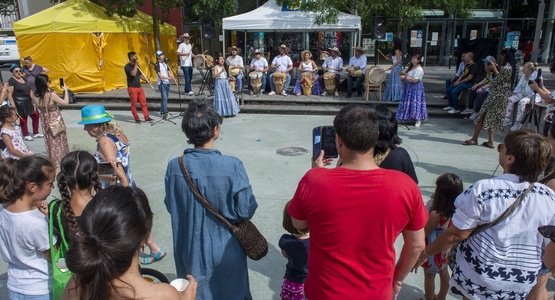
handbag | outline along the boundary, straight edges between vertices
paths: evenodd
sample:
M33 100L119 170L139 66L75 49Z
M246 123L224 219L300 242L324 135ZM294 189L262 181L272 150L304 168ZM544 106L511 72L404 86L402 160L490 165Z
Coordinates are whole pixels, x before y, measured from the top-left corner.
M179 157L179 165L188 184L194 194L205 208L223 222L226 227L230 229L237 239L248 257L254 260L259 260L268 254L268 243L264 237L250 220L242 220L233 225L226 219L202 196L190 177L184 163L184 156Z
M46 107L46 111L48 112L48 126L51 132L54 137L63 132L67 129L65 125L61 114L60 114L52 120L50 117L50 113L48 109L48 105L50 104L51 96L51 92L49 95L49 100Z
M62 201L58 199L49 202L49 238L51 258L52 280L52 287L53 299L61 299L67 283L72 276L72 272L68 270L65 264L65 256L68 249L68 244L65 235L61 220ZM53 242L54 232L54 222L57 222L60 231L58 235L58 247L56 248ZM57 206L57 212L55 216L52 214Z
M532 182L527 189L523 191L523 192L511 206L510 206L500 215L493 221L490 223L480 225L475 228L467 238L467 239L492 227L498 224L505 219L515 211L522 202L526 196L534 186ZM456 260L457 250L459 246L463 241L461 241L456 245L451 248L447 255L448 257L448 264L451 270L453 271Z

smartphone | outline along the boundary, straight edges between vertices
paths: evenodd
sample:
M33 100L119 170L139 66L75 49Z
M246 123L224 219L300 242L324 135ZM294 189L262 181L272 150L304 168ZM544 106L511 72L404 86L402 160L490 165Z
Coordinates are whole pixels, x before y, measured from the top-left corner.
M64 85L64 79L62 78L59 79L60 87L63 87Z
M101 182L102 187L104 188L113 185L117 185L117 179L115 170L109 162L101 162L99 163L98 164L98 175Z
M324 150L324 158L337 158L338 154L335 142L335 130L333 126L320 126L313 129L313 160L317 159L319 155L321 150Z

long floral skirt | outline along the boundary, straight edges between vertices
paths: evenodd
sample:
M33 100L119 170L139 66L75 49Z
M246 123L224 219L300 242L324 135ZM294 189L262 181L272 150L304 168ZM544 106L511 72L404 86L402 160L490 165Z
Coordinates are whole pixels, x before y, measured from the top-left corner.
M402 69L401 64L399 64L393 68L390 73L385 90L382 96L382 101L392 101L396 102L400 100L403 94L403 86L400 77L400 73Z
M315 73L314 77L314 81L315 79L313 86L312 85L311 95L321 95L322 93L323 92L318 79L318 77ZM293 92L294 95L299 94L303 95L303 92L301 86L301 76L299 75L296 82L294 87Z
M396 118L401 121L413 120L418 121L424 120L428 118L428 115L426 107L426 101L423 83L420 81L416 83L406 82L405 89L397 110Z
M240 110L234 95L232 91L227 78L216 78L214 86L214 107L218 113L222 116L232 116L237 114Z

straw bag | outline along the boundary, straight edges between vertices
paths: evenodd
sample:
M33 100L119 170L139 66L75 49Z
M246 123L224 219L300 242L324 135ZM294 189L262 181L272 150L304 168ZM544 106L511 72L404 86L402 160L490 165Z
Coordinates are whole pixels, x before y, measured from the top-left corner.
M195 195L203 205L209 211L222 221L225 226L229 228L238 240L248 257L254 260L259 260L268 254L268 245L266 240L253 223L249 220L242 220L233 225L228 222L221 214L210 205L206 199L202 196L197 188L193 183L185 166L184 161L184 156L179 157L179 164L189 186Z
M50 113L48 109L48 104L49 106L51 98L51 94L50 92L48 102L46 106L46 110L48 114L48 126L51 132L54 137L58 135L60 133L66 131L66 127L65 125L61 114L58 114L58 115L55 119L51 120L50 117Z

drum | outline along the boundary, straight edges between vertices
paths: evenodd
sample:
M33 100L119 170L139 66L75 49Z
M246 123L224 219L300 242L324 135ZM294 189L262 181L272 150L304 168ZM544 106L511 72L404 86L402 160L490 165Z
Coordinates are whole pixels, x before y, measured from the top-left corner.
M325 61L329 55L330 54L326 51L321 51L320 54L320 59L321 61Z
M231 81L230 79L229 84L231 88L232 92L235 92L236 85L236 81L232 80Z
M258 71L254 71L249 73L250 82L254 93L257 94L259 93L261 88L262 84L263 73Z
M336 88L335 85L335 78L336 74L332 72L326 72L323 76L325 88L328 94L332 94L334 93Z
M282 90L283 90L286 79L286 74L283 72L275 72L273 76L273 81L275 88L275 93L277 94L281 94Z
M304 95L310 95L312 91L312 88L314 84L314 76L312 72L305 72L301 74L301 85L303 92Z
M350 76L354 77L356 78L361 77L362 73L362 70L361 69L355 70L354 67L351 67L349 71Z
M368 75L368 82L372 83L373 84L382 84L384 81L386 77L385 71L381 68L379 67L375 67L371 69Z
M206 68L206 63L205 56L201 54L197 54L193 59L193 66L198 70L202 70Z
M230 72L230 76L234 76L235 77L239 75L241 71L241 69L235 68L234 69L230 69L229 74Z
M209 69L213 64L214 60L212 56L207 54L204 54L206 62L205 63L206 69Z

